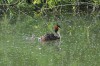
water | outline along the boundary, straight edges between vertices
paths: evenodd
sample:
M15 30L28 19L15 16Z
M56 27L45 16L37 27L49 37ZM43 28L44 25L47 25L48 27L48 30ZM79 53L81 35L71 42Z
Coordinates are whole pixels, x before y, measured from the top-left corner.
M29 16L25 16L25 19L21 20L23 21L17 21L16 24L12 25L11 25L6 22L9 22L9 19L6 20L6 17L3 21L2 19L2 27L0 35L0 65L3 66L99 66L100 64L100 50L100 40L99 42L100 36L100 19L92 19L88 20L87 18L83 17L75 17L73 16L71 17L58 23L61 25L60 34L61 32L61 40L45 42L42 43L38 41L37 37L39 37L45 34L45 33L52 32L53 29L51 29L56 22L48 22L48 23L44 20L34 19L30 17ZM34 34L36 38L34 39L35 40L31 39L32 34ZM26 19L26 17L27 17L29 18ZM95 18L94 16L93 18ZM53 21L52 19L51 21ZM69 21L66 21L67 20Z

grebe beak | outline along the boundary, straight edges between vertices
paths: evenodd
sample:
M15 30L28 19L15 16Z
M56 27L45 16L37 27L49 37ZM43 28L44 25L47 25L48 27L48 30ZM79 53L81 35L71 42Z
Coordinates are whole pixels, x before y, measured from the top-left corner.
M60 28L61 28L59 25L57 26Z
M61 28L60 25L57 24L58 27Z

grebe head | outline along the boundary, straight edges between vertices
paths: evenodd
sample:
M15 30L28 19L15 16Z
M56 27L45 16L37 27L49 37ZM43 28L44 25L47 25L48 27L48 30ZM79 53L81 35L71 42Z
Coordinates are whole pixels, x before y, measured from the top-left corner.
M60 27L57 23L54 27L55 34L56 33L57 33Z

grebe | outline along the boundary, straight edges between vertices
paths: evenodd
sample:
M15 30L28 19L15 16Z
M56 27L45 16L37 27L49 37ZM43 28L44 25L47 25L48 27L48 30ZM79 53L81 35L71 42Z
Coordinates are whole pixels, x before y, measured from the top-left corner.
M58 31L60 27L58 24L54 26L54 33L48 33L43 36L42 35L39 39L39 41L48 41L60 39L60 33Z

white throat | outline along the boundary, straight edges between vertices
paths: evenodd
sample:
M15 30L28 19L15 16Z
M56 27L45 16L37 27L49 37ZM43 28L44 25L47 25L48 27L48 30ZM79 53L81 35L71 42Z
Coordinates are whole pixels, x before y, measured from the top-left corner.
M54 33L54 35L60 37L60 32L56 32L58 33Z

